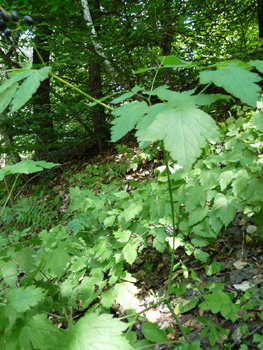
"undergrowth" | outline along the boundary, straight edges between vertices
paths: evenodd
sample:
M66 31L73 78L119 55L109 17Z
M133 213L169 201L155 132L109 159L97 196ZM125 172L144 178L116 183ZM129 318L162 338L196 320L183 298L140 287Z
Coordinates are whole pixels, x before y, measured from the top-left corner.
M188 287L172 279L173 274L183 263L175 261L175 250L180 247L184 249L185 253L205 265L208 275L216 274L221 268L220 263L213 261L205 247L215 242L223 227L227 227L239 211L254 219L259 228L259 237L262 241L262 166L263 162L262 147L263 115L259 92L260 76L250 71L254 68L263 73L262 61L253 61L246 63L239 61L221 62L209 67L203 67L172 57L160 57L160 67L154 67L157 76L160 69L197 67L200 71L200 84L205 86L200 94L195 95L195 89L180 93L163 86L146 90L139 86L110 102L117 105L116 109L94 100L110 110L115 117L112 129L112 142L117 141L134 128L141 148L157 143L164 153L164 166L156 170L159 174L156 179L141 184L133 191L127 191L121 182L112 180L123 176L123 169L110 166L105 174L105 168L87 166L86 175L82 176L82 188L74 186L69 189L71 201L62 224L52 225L59 198L50 206L44 199L29 197L14 203L11 196L15 185L11 188L1 208L0 295L0 342L3 349L112 349L153 348L156 343L169 343L174 350L194 350L203 349L201 339L191 342L189 336L190 331L182 326L178 315L193 308L219 315L233 324L240 323L244 334L241 343L237 345L240 350L248 349L246 338L249 333L247 325L249 321L247 316L251 306L255 309L262 304L262 286L258 292L255 284L238 298L235 292L228 293L223 283L213 283L203 286L194 272L190 270L197 292L186 308L184 303L174 306L170 298L182 297ZM157 301L147 309L153 308L162 303L166 304L179 328L181 338L171 343L166 336L168 331L159 329L155 323L143 322L142 337L138 339L133 327L146 309L138 313L130 308L137 292L136 281L129 269L146 246L148 236L153 236L153 247L161 253L168 247L171 254L169 279L165 297ZM28 66L22 71L14 70L0 88L8 100L0 101L0 109L12 103L12 111L19 109L33 95L23 90L23 81L30 85L30 79L43 80L49 74L56 79L49 66L33 71ZM217 100L229 101L229 94L205 94L205 89L213 83L221 87L251 108L236 119L232 116L218 126L208 114ZM231 349L233 344L221 340L223 335L227 335L227 330L215 323L213 317L200 316L199 321L204 324L200 337L208 335L211 349ZM52 163L24 161L0 170L1 181L10 174L31 173L56 166ZM126 309L126 323L113 317L110 312L113 303L117 303ZM253 342L263 346L263 339L261 333L253 332ZM99 182L106 176L109 182L93 190L94 180ZM157 96L159 103L151 104L151 96ZM263 312L258 310L257 316L262 322ZM164 230L170 226L170 235ZM7 94L11 88L14 94ZM15 91L20 86L19 95ZM131 102L122 103L126 99Z

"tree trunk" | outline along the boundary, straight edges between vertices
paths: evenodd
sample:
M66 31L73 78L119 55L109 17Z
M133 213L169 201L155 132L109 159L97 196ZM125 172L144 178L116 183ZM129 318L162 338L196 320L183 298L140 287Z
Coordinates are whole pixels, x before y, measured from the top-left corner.
M263 0L257 0L257 10L258 20L259 34L259 38L263 38Z
M95 140L100 152L103 152L107 147L108 143L106 142L110 140L110 134L109 127L106 122L106 117L103 106L96 105L98 106L93 107L90 112L91 114L93 124ZM91 56L89 64L89 93L98 100L103 96L102 93L101 67L101 59L97 56L93 45L90 45ZM95 0L92 2L94 6L94 11L92 14L92 20L95 21L98 19L99 15L100 4L100 0ZM99 28L94 27L96 31Z
M42 82L34 95L33 100L33 114L37 117L38 127L34 130L36 133L36 148L34 158L36 160L42 160L46 159L49 151L51 150L54 139L54 132L50 96L50 79L48 78ZM43 39L37 38L37 48L45 63L48 63L50 54L49 50L45 46L45 38ZM33 64L37 66L42 64L41 60L34 48L33 55Z

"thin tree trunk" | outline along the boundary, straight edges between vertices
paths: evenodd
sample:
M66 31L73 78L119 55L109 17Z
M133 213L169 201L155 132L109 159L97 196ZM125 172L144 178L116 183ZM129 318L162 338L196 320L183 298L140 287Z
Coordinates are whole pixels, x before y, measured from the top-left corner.
M259 38L263 38L263 0L257 0L257 10L258 20L259 34Z
M109 128L106 121L106 117L104 109L102 106L97 105L91 109L90 113L92 118L94 133L95 140L100 152L102 152L106 149L108 144L107 141L110 140L110 133ZM100 61L103 60L96 55L95 48L91 44L91 55L89 63L89 91L91 95L97 99L101 99L102 95L101 65ZM95 21L99 18L100 0L93 0L94 11L93 14L93 20ZM95 26L93 29L96 30Z
M34 95L33 102L33 112L36 117L39 124L38 128L34 130L36 133L36 148L34 158L37 160L41 160L46 159L48 153L51 147L54 140L54 130L52 114L50 96L50 91L49 87L50 83L50 79L48 78L42 82ZM49 50L45 48L45 39L38 39L38 50L42 57L45 63L49 63ZM41 61L35 49L33 52L33 65L41 65Z
M123 75L118 71L116 69L105 53L103 48L99 42L99 41L96 29L93 23L93 17L97 15L98 11L95 11L92 17L88 2L87 0L81 0L81 3L83 7L84 13L84 18L87 24L87 25L91 32L90 37L91 35L92 44L94 48L95 53L100 57L103 59L103 63L105 68L108 73L113 79L115 81L122 87L127 90L131 90L131 87ZM97 6L96 1L95 2L95 6ZM98 10L100 9L99 7Z

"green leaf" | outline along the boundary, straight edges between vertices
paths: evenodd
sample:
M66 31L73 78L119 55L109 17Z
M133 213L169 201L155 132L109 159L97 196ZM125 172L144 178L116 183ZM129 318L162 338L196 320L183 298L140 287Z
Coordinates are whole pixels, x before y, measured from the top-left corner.
M209 325L209 321L205 318L201 316L196 318L198 319L197 320L204 324Z
M218 174L216 171L206 170L202 170L202 171L199 177L199 180L204 189L211 189L215 188L218 184ZM207 192L206 190L205 192Z
M52 325L51 321L43 315L38 314L31 319L27 320L26 324L22 329L19 338L20 344L25 344L25 341L29 340L33 344L34 349L45 350L68 350L68 333L63 329L58 329L57 325Z
M197 105L202 106L209 105L217 101L218 100L223 100L230 101L231 99L231 97L227 95L221 94L211 94L207 95L203 94L198 94L200 95L194 95L193 97Z
M18 82L16 82L12 79L8 79L4 81L0 86L0 93L2 98L2 94L5 90L10 89L11 89L13 85L18 86L17 83Z
M256 68L259 72L263 73L263 61L261 60L251 60L247 63L250 65Z
M216 342L217 337L219 337L219 335L215 327L211 327L210 333L209 336L209 341L212 346L214 346Z
M238 171L235 176L235 180L233 181L232 186L233 192L236 197L244 197L244 193L247 187L248 182L249 180L249 176L246 170L244 169L242 169Z
M207 84L211 82L220 87L222 87L228 92L237 97L243 102L254 107L255 107L259 96L260 86L254 83L261 81L261 79L258 74L250 72L246 69L237 63L231 63L215 71L204 71L200 73L200 84Z
M136 127L139 129L136 134L140 143L147 142L154 142L160 140L164 142L164 147L171 154L172 158L178 162L185 170L189 170L194 162L201 155L201 150L205 145L207 139L212 140L216 140L220 136L214 120L209 115L195 107L192 97L182 93L168 91L169 102L161 104L154 105L148 108L148 115L143 118L145 124L141 123ZM159 91L158 96L162 96L162 93L167 94L167 90Z
M219 177L219 181L220 185L222 191L224 191L231 182L233 178L234 174L233 170L226 170L228 171L224 171Z
M137 245L135 244L126 244L123 250L123 254L126 261L127 261L131 266L136 259L137 257Z
M116 300L117 294L117 290L113 288L108 291L103 293L101 299L101 303L105 308L109 308L113 305Z
M119 219L121 220L123 217L125 220L125 222L129 222L130 221L138 215L140 214L143 209L143 206L139 203L131 202L128 207L120 214Z
M113 235L116 237L117 241L123 243L128 242L129 239L131 235L131 231L127 230L125 231L115 231L114 230Z
M207 276L212 276L210 275L215 274L221 271L222 269L222 264L217 262L218 261L212 261L214 262L210 265L207 265L206 264L205 269Z
M263 132L263 111L259 111L261 112L257 112L253 113L253 125L255 125L257 129L258 130L262 132Z
M6 284L12 288L15 287L17 281L18 275L17 265L16 262L12 261L7 261L9 262L5 263L1 269L1 272L4 280Z
M224 195L220 193L218 193L214 201L214 205L213 208L214 210L215 208L217 217L219 217L226 227L234 218L236 214L236 209L234 205L233 204L233 198L231 197L229 198Z
M191 186L186 192L185 206L187 211L189 212L195 209L196 209L197 206L204 206L206 202L206 192L204 187L202 186Z
M185 61L175 56L162 56L158 57L158 59L163 66L176 67L181 67L188 68L196 66L196 65L189 61Z
M135 103L130 103L114 110L112 114L119 117L112 122L113 125L111 129L111 142L115 142L124 136L130 131L135 128L135 126L147 111L148 107L145 102L133 102Z
M29 247L26 247L18 251L13 254L13 257L17 262L20 268L21 269L22 269L28 274L31 270L33 266L33 262L34 260L33 256L35 255L35 251L34 249Z
M192 226L201 221L206 217L209 211L208 205L207 206L197 208L190 214L189 219L189 225L191 225Z
M44 168L49 169L60 164L51 162L50 163L43 161L24 160L20 162L13 165L8 165L1 169L0 170L0 181L6 176L12 174L30 174L36 172L42 171L43 169Z
M11 308L12 308L17 312L24 312L30 308L31 307L37 305L40 301L44 299L45 295L43 290L34 286L30 286L25 288L21 287L17 289L12 290L8 296L7 301L7 305Z
M194 238L192 239L191 240L191 244L195 245L193 246L205 247L210 244L209 243L207 240L199 238Z
M12 102L11 113L16 111L24 105L27 101L31 99L32 96L37 90L40 85L40 82L44 81L48 76L51 71L51 67L44 67L38 70L32 70L30 71L31 73L21 85L17 90L14 97Z
M126 324L114 318L110 315L106 314L96 315L98 314L87 314L80 319L73 328L71 339L68 346L68 350L113 350L131 350L131 346L125 338L125 336L121 333L127 328Z
M65 272L66 271L71 260L71 258L68 253L64 250L60 248L56 248L51 251L47 256L46 268L48 269L50 274L55 277L59 277L58 278L62 277Z
M169 342L169 340L165 335L164 331L163 331L157 327L159 326L155 323L153 323L147 322L142 325L142 331L146 339L156 343L162 343Z
M2 92L0 92L0 113L2 113L7 107L10 103L13 97L14 96L17 89L18 85L19 84L15 83L10 86L10 87L6 89ZM1 86L0 89L1 91Z
M142 87L136 86L132 88L131 92L129 92L125 93L111 101L111 103L116 104L133 96L139 92L140 91L144 89L140 88Z
M194 251L194 255L196 259L202 262L206 263L209 257L210 257L209 253L203 252L203 251L199 249L195 249Z
M116 302L120 304L125 308L129 308L132 303L132 302L134 299L135 294L138 292L137 288L132 283L128 282L122 282L124 283L119 283L115 285L114 289L117 291L117 295Z

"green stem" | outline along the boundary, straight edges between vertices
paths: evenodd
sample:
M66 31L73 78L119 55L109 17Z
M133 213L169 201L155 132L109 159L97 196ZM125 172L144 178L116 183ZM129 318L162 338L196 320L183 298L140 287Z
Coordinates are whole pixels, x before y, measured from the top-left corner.
M69 318L68 315L69 311L64 301L60 286L59 280L60 279L56 278L57 285L59 293L59 296L64 308L65 317L68 325L69 322Z
M3 219L0 213L0 220L3 226L4 232L9 245L12 246L12 244L9 238L8 233L6 228L6 224Z
M184 329L184 328L181 323L179 318L178 317L175 313L169 301L167 300L165 303L169 309L173 316L183 336L185 340L189 345L190 343L190 341Z
M63 79L57 76L51 72L49 75L54 78L66 85L78 92L78 93L83 95L87 98L98 104L99 104L105 108L110 110L113 111L114 111L114 108L111 107L96 99L91 96L75 86Z
M161 67L157 67L159 68L157 69L154 77L151 85L151 92L153 89L153 87L158 74L160 69L161 69ZM164 61L164 58L162 62L161 61L161 66Z
M14 182L10 192L8 189L8 186L7 188L8 196L6 201L5 202L1 212L0 215L2 217L4 211L9 200L10 199L14 189L16 183L19 175L18 173L17 175ZM11 200L11 204L13 207L13 204ZM5 181L5 185L7 186L7 184ZM13 208L14 210L14 207Z
M202 94L212 83L211 81L210 83L206 85L202 91L198 93L198 95Z
M163 145L162 147L164 156L164 160L166 168L167 173L168 185L168 189L170 198L171 212L172 220L173 232L173 236L172 255L171 264L169 277L167 295L168 293L168 297L171 293L171 290L172 276L174 264L175 256L175 244L176 230L175 223L174 206L173 201L172 188L171 184L169 167L167 154Z

